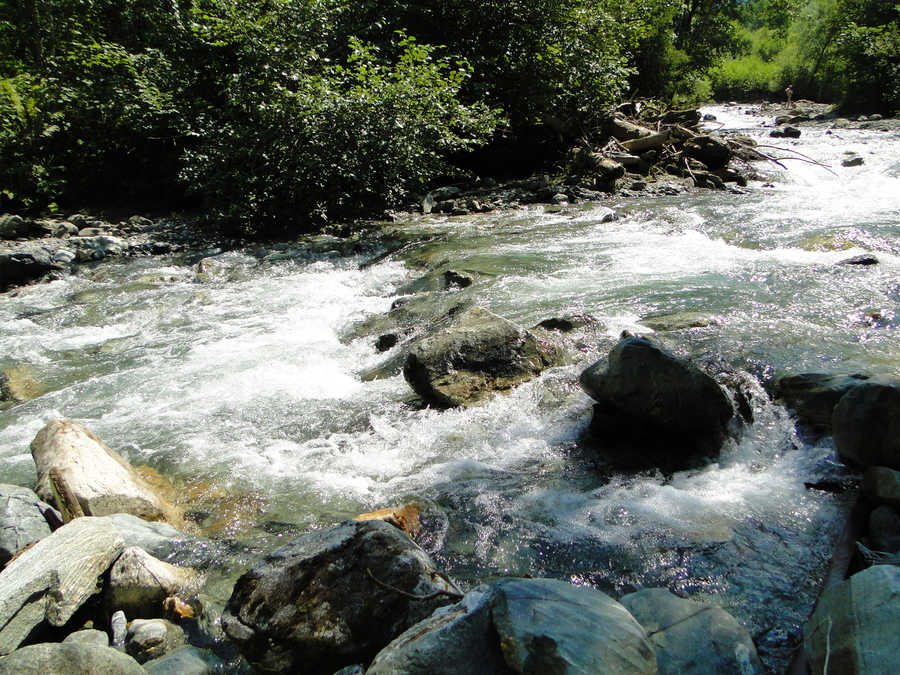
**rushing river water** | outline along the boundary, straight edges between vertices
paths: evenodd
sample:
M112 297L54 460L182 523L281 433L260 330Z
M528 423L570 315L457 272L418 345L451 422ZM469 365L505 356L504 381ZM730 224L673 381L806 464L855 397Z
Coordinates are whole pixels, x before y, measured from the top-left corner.
M661 334L664 345L679 353L716 358L750 378L811 371L900 374L900 348L894 334L900 289L900 135L876 130L807 128L798 141L768 139L757 118L733 107L713 110L725 127L804 153L832 169L788 159L789 170L761 164L766 183L753 182L746 194L706 191L661 198L615 200L619 221L599 223L598 206L538 207L482 216L414 218L400 226L415 243L376 262L377 244L345 257L298 245L223 254L212 272L198 273L193 260L153 258L106 263L54 282L0 297L0 353L5 362L30 365L46 391L41 397L0 411L0 480L31 486L35 475L28 444L45 422L61 416L82 421L135 464L148 464L178 481L198 521L227 545L211 574L210 593L224 600L234 578L259 554L312 527L323 527L366 510L417 500L434 516L427 548L464 586L504 573L550 576L595 586L616 596L643 586L663 585L683 595L726 607L752 632L769 667L783 669L814 601L847 502L803 484L841 475L829 440L812 447L798 439L786 411L755 395L755 420L708 468L676 474L612 473L597 466L581 439L590 419L591 401L575 384L582 369L607 353L622 330L649 334L639 321L649 316L700 314L707 326ZM377 333L358 336L360 323L382 314L427 271L449 269L473 275L477 283L455 294L529 327L550 316L587 313L598 321L583 334L581 363L554 369L510 393L462 411L422 409L400 374L369 381L360 375L385 364L402 346L382 355L373 348ZM837 264L861 253L874 253L881 263L866 267ZM863 156L863 166L841 167L848 151Z

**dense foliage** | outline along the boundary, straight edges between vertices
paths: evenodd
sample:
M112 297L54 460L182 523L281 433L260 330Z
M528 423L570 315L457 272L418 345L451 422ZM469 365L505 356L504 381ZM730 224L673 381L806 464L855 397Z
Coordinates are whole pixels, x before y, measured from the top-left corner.
M660 96L685 105L711 96L769 96L794 80L799 95L827 97L855 106L892 111L900 105L896 0L444 0L432 4L395 0L59 0L0 0L0 210L35 209L97 202L183 206L191 200L213 219L251 233L314 228L326 220L378 213L458 173L458 159L477 146L500 139L522 139L539 127L563 141L590 132L609 104L627 95Z

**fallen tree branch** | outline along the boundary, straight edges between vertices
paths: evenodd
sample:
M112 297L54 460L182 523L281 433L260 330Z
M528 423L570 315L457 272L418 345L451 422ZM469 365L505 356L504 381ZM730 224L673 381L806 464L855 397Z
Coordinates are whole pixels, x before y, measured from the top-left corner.
M444 595L454 598L460 599L464 596L457 589L452 591L442 589L426 595L416 595L400 589L389 584L375 577L370 568L367 568L367 574L376 584L386 589L412 599L421 601L428 600Z

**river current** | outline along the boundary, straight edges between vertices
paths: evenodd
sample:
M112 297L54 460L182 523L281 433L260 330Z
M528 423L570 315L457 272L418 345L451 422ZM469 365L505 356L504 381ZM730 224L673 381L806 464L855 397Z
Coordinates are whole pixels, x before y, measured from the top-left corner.
M80 420L135 464L146 464L175 479L199 523L223 546L210 575L209 593L224 602L234 578L259 555L312 528L324 527L367 510L418 500L431 516L427 549L464 587L501 574L550 576L597 587L615 596L646 586L665 586L682 595L725 607L750 630L768 667L782 670L801 635L847 508L847 498L804 485L844 475L828 439L812 446L798 437L787 411L767 401L759 382L780 374L807 372L900 374L900 346L895 335L900 286L900 134L869 129L804 128L800 139L770 139L762 118L725 106L710 109L723 127L810 157L831 169L795 159L757 165L761 177L740 194L707 190L667 197L613 199L619 220L601 223L601 205L533 206L495 215L414 217L394 225L413 243L382 259L377 241L346 256L300 243L221 254L213 273L197 273L196 259L152 258L107 262L57 281L0 297L0 358L38 372L44 395L0 411L0 481L32 486L36 475L27 445L45 423L60 416ZM663 344L679 354L715 359L742 374L754 390L754 421L706 468L673 474L612 472L597 465L582 438L590 420L591 400L576 386L579 372L606 354L623 330L650 335L642 320L660 316L702 317L701 326L658 335ZM582 338L580 363L553 369L510 393L464 410L437 411L420 406L400 373L372 380L361 376L388 362L401 346L382 355L358 326L387 312L427 271L450 268L477 280L457 294L527 327L549 317L586 313L597 320ZM851 266L838 263L865 252L878 256L877 266ZM849 152L864 158L862 166L842 167Z

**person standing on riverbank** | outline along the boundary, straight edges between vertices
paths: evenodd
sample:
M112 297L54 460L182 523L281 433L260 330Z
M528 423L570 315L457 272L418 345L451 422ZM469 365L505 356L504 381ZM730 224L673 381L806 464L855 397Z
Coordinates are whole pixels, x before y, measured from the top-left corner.
M795 105L792 99L793 95L793 87L792 83L787 86L785 90L787 101L787 108L794 108Z

